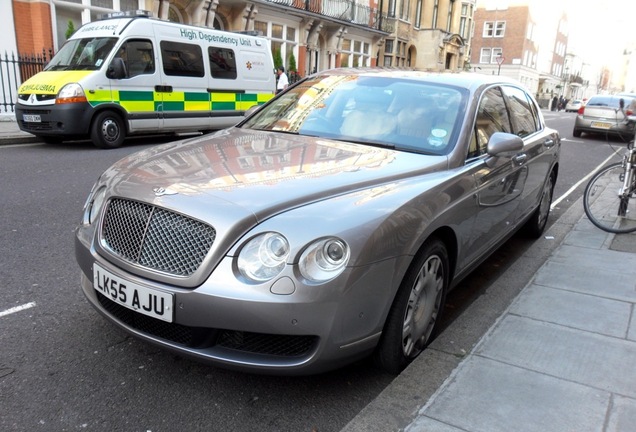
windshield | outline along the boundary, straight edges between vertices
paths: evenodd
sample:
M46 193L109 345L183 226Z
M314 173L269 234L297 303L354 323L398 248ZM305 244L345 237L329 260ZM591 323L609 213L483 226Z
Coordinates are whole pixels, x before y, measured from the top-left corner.
M305 135L380 146L421 153L439 155L448 153L456 141L466 100L465 91L455 88L413 79L350 75L319 75L311 77L284 93L245 121L240 127Z
M67 41L49 63L44 70L48 71L65 70L97 70L102 66L117 41L117 38L86 38L84 39L75 39Z

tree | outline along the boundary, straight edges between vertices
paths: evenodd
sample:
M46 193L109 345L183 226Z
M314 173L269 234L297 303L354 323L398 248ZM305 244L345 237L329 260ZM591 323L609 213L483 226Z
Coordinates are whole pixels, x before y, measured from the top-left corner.
M280 49L276 49L274 52L273 58L274 64L275 69L278 69L279 66L283 66L283 61Z
M74 34L75 30L74 24L72 20L69 20L67 25L67 29L65 33L65 36L67 40Z
M294 55L293 52L291 52L288 58L288 70L291 72L296 72L297 70L296 60Z

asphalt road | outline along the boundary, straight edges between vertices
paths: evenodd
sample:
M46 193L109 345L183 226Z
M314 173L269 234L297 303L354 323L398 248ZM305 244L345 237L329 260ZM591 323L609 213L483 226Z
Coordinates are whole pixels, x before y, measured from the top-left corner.
M367 361L320 376L292 378L251 375L214 368L177 356L130 338L105 321L89 305L79 289L79 271L74 259L73 232L80 217L85 198L98 175L110 164L127 154L151 145L155 140L132 140L122 149L102 151L85 142L56 146L30 145L0 148L1 219L0 224L0 425L1 431L199 431L339 431L384 389L394 378L377 370ZM612 147L600 138L573 139L570 134L574 113L546 113L548 124L560 130L564 138L560 176L556 188L556 204L551 217L551 223L580 196L584 184L576 184L612 153ZM446 324L458 319L471 323L485 320L482 316L466 316L473 301L488 292L488 287L514 264L518 265L531 241L517 235L455 290L448 298ZM496 317L502 303L494 305L484 315ZM532 274L520 274L517 282L522 285ZM25 309L6 313L17 306Z

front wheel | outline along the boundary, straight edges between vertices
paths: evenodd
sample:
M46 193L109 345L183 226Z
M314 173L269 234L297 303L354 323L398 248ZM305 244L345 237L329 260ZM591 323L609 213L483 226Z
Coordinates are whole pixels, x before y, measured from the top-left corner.
M91 139L94 145L100 148L107 149L111 149L119 147L122 145L126 134L125 125L121 117L117 114L111 111L102 111L95 116L91 128Z
M443 310L449 279L449 262L447 250L445 244L437 239L431 239L425 245L412 264L399 288L388 315L380 342L375 353L375 360L382 369L394 374L400 373L413 359L419 355L433 338Z
M556 180L556 174L553 170L550 174L544 185L539 205L524 227L526 233L533 238L539 238L545 229L549 215L551 206L554 188Z
M607 232L614 233L627 233L636 231L636 199L633 195L634 191L634 181L636 176L632 176L631 191L623 196L619 195L625 174L625 169L621 163L615 163L604 168L594 175L587 185L583 197L584 210L589 220L597 227Z

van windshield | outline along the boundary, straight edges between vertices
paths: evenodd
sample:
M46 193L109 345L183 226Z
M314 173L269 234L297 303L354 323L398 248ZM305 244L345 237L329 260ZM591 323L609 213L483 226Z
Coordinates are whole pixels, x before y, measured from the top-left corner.
M65 70L96 70L101 68L117 41L117 38L86 38L82 39L74 39L67 42L63 46L47 65L44 70L48 71Z

